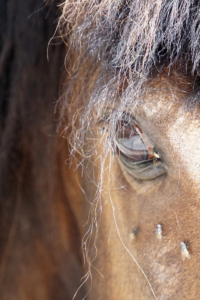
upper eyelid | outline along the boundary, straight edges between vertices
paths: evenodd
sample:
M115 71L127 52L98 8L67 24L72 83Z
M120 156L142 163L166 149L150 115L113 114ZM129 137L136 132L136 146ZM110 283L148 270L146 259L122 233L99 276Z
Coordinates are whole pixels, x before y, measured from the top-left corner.
M128 121L128 123L136 128L139 132L141 136L144 135L143 131L141 128L141 127L132 115L127 112L123 111L120 119L117 113L117 109L111 108L104 108L100 113L101 118L96 122L97 127L99 124L104 130L106 127L107 131L105 132L109 133L109 137L114 141L115 138L117 133L116 130L117 122L120 121Z
M125 121L126 120L131 122L129 123L133 122L133 124L139 126L141 129L141 127L136 120L132 115L125 111L121 112L121 118L118 119L118 110L115 108L104 108L100 113L100 120L95 124L100 124L110 122L112 120L116 120L118 121L120 119Z

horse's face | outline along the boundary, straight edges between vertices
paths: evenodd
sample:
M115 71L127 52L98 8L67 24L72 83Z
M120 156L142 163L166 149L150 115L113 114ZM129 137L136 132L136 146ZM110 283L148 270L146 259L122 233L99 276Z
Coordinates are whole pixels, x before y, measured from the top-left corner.
M92 282L94 294L91 293L91 299L191 299L199 299L200 292L199 279L199 260L200 238L198 230L200 226L199 212L200 182L199 162L200 156L199 146L200 138L199 98L200 50L199 1L145 1L141 0L127 1L83 1L74 1L70 9L67 0L64 13L72 28L71 44L78 53L78 63L74 64L72 59L67 59L73 63L71 74L75 74L72 88L68 88L69 104L68 117L71 125L74 149L83 150L82 146L92 140L93 136L86 139L85 128L93 128L95 121L105 120L102 130L96 130L94 151L98 152L91 164L91 171L87 163L84 168L89 179L95 182L98 190L94 197L85 178L83 187L90 195L92 220L91 228L98 228L98 239L94 241L98 251L97 260L93 261L90 239L86 236L84 245L91 264L103 274L104 280L94 269ZM97 119L103 106L110 112L110 116ZM104 165L103 159L107 141L111 150ZM100 199L102 203L102 216L99 222L99 214L101 210ZM102 146L95 147L102 138ZM92 168L99 164L94 173ZM186 103L191 105L188 110ZM84 151L78 151L85 156Z
M103 274L104 280L97 272L93 280L93 291L99 291L99 299L154 299L153 292L158 299L198 299L200 292L199 280L200 260L199 254L200 244L200 170L199 166L200 156L200 127L199 108L189 111L182 107L188 90L189 83L182 75L170 81L161 75L151 87L142 105L137 107L132 114L138 125L147 138L158 150L159 159L154 161L149 168L161 169L161 171L150 172L142 170L143 166L136 169L131 169L132 159L123 160L124 154L121 149L108 157L104 173L103 210L99 236L98 257L95 266ZM134 147L129 142L128 147ZM182 89L183 84L187 89ZM158 165L161 160L162 166ZM179 246L183 241L182 248Z

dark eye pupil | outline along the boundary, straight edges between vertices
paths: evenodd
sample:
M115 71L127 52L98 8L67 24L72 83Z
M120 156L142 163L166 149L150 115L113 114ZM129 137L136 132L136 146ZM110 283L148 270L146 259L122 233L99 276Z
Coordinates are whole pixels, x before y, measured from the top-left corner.
M142 130L140 134L140 132L139 127L134 126L134 124L130 124L126 122L122 121L119 121L116 128L117 132L115 141L117 149L119 155L123 155L126 159L130 160L133 162L138 162L147 160L153 158L153 145L152 145L148 142L144 141L142 137Z

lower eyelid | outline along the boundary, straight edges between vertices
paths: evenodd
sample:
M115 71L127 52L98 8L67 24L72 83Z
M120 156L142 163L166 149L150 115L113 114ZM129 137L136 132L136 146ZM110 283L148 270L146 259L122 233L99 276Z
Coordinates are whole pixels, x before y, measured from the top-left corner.
M132 176L137 179L148 180L154 179L158 177L167 172L166 169L161 161L157 161L157 165L155 166L153 163L153 161L149 161L149 162L132 165L128 162L125 162L125 159L123 158L118 157L121 167L124 168L129 175Z

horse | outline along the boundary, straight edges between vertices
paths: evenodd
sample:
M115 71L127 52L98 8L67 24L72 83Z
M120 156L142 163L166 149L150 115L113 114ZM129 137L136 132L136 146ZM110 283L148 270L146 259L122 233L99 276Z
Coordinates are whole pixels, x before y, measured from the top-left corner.
M62 77L62 87L55 114L50 101L44 100L40 91L35 101L35 96L29 101L12 101L6 117L1 148L1 186L1 245L0 291L1 299L98 299L142 299L199 299L199 255L200 241L199 232L200 218L199 213L200 199L199 145L200 139L199 96L200 24L199 20L200 2L191 0L158 1L148 0L66 0L61 5L61 12L56 31L65 43L64 49L50 52L50 56L55 59L62 57L66 64ZM43 86L48 95L52 88L47 79ZM51 73L52 78L59 74L60 66L56 61L56 72ZM57 40L56 32L51 41ZM25 83L21 88L27 92Z

